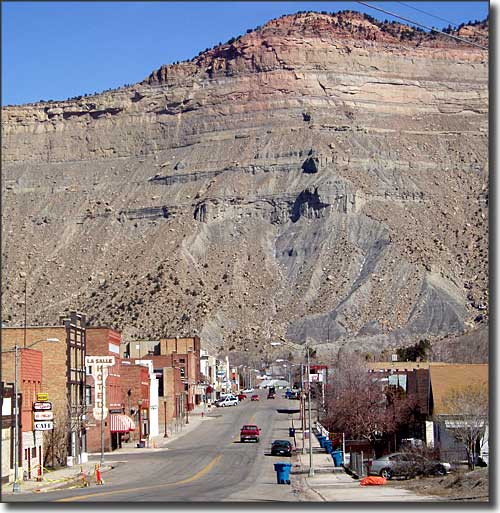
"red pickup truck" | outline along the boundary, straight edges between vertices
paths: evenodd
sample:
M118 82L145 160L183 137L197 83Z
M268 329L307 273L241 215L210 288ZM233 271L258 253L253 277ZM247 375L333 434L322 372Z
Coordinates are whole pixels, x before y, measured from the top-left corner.
M259 443L260 431L257 425L245 425L241 428L240 435L240 442L244 442L248 440L254 440Z

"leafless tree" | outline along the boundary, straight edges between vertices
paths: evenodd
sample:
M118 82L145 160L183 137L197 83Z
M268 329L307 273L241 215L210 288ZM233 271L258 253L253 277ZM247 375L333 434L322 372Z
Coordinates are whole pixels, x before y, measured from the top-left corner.
M400 424L405 423L411 413L413 404L399 388L386 386L377 373L370 372L362 358L354 354L344 355L333 366L332 379L328 385L325 395L325 406L326 412L323 421L330 430L344 433L352 438L365 439L372 443L381 439L383 435L395 432Z
M66 465L68 438L68 424L67 415L65 409L56 408L54 411L54 426L53 430L44 432L44 462L49 462L52 467L62 466Z
M464 446L466 451L469 469L473 470L476 462L477 450L484 438L485 432L488 425L488 387L485 382L451 390L443 400L443 409L447 414L439 417L442 423L446 422L446 428L452 432L456 440Z

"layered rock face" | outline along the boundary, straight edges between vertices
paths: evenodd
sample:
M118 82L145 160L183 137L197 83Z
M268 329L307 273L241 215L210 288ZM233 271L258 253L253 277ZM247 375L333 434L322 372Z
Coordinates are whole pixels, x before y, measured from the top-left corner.
M4 219L2 230L4 319L10 324L23 322L24 282L27 278L29 323L53 323L65 309L81 308L97 323L120 327L127 339L198 333L208 347L265 352L271 341L281 340L293 350L307 339L326 352L345 347L372 351L471 330L488 320L488 53L480 48L420 33L403 39L356 12L332 15L310 13L277 19L235 41L202 53L191 61L161 68L140 84L82 99L3 108L2 142Z

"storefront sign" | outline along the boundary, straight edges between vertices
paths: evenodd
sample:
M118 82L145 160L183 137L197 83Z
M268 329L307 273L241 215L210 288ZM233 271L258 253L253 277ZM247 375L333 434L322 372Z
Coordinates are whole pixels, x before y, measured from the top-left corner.
M50 402L36 402L34 403L33 404L33 410L38 411L52 410L52 403Z
M48 393L37 393L37 401L42 402L48 401L49 397L48 398Z
M45 431L52 430L54 426L52 421L41 421L37 422L34 422L34 430L37 431Z
M35 411L34 414L34 420L37 421L49 421L53 420L53 413L50 409L49 411Z

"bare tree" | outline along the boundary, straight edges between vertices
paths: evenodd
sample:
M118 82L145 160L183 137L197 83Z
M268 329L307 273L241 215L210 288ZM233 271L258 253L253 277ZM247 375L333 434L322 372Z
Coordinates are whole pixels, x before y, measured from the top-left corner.
M58 408L56 407L54 411L54 426L53 430L44 432L44 462L50 462L50 466L54 468L58 466L62 466L66 465L68 437L68 422L65 409Z
M370 372L363 359L354 354L344 354L333 367L332 379L327 388L325 395L325 416L323 420L327 428L333 431L345 433L352 438L365 439L373 444L385 435L395 432L399 425L406 423L414 406L413 401L407 397L403 390L397 387L389 387L382 381L377 373Z
M454 389L447 393L443 400L443 409L448 414L440 416L441 423L445 423L445 427L452 432L456 440L464 446L466 451L469 469L473 470L475 466L478 446L484 442L484 437L488 424L488 385L484 382L478 384L474 384L458 389Z

